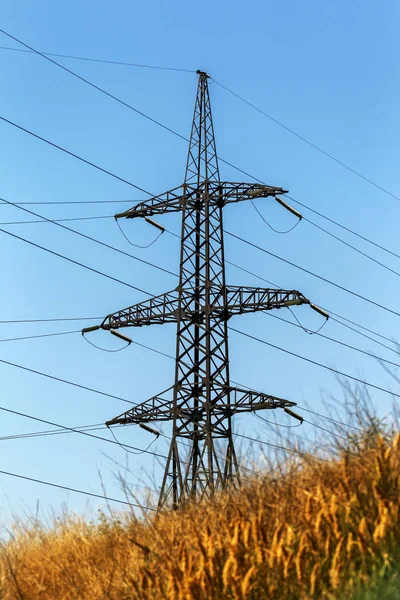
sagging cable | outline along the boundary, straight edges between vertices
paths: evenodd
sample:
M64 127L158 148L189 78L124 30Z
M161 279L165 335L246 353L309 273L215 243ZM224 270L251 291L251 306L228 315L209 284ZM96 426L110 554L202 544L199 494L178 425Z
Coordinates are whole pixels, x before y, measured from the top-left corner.
M284 231L280 230L278 230L271 225L265 218L255 204L253 200L249 200L258 214L262 220L270 229L276 233L281 234L286 234L291 232L299 224L301 219L300 219L289 229Z
M85 341L95 348L102 351L107 352L118 352L123 350L127 348L133 341L129 338L112 330L109 330L112 334L126 342L126 345L120 348L116 349L109 349L101 347L95 344L88 339L85 335L87 333L98 330L102 327L97 325L89 327L82 329L82 335Z
M159 229L161 229L160 233L153 239L153 241L146 245L141 245L133 243L127 236L123 230L116 216L115 219L120 231L125 239L131 246L142 249L146 249L151 247L159 238L164 232L164 228L163 228L154 222L152 222L153 225Z
M297 428L297 427L301 426L302 422L296 425L288 425L269 420L256 413L256 416L263 421L271 425L278 426L276 427L291 428Z
M292 310L291 309L289 303L285 303L288 309L289 310L296 321L299 327L306 333L310 335L317 334L319 333L326 324L328 320L329 316L325 311L323 311L318 307L314 308L314 310L325 317L325 321L322 324L318 329L314 331L310 330L303 325ZM310 303L309 304L312 308L315 306Z
M119 445L121 449L131 454L138 455L140 455L146 453L154 442L155 442L157 438L155 438L150 442L146 448L141 451L137 452L131 450L124 444L119 441L116 436L112 430L113 429L106 424L107 426L109 430L109 431L118 445Z

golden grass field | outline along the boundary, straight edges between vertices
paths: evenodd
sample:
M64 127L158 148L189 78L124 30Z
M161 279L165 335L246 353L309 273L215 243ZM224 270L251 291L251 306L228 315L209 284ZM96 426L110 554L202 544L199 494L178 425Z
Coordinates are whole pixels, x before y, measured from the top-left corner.
M378 436L359 452L343 451L328 462L308 458L284 463L279 469L247 482L240 491L218 496L215 501L146 519L127 515L111 518L102 517L97 523L65 517L48 528L34 522L27 526L16 525L11 539L3 544L0 555L0 599L5 600L98 600L158 599L179 600L220 599L297 599L352 598L352 589L376 576L392 571L400 546L400 434Z

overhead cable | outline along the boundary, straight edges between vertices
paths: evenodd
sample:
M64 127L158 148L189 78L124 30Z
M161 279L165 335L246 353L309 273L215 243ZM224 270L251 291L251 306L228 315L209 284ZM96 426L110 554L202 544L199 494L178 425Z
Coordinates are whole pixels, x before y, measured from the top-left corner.
M134 285L114 277L105 273L59 253L43 246L32 241L0 228L0 232L1 232L13 238L17 239L37 248L66 261L81 267L94 273L130 288L145 294L149 296L153 296L150 293Z
M224 230L226 234L273 257L281 261L329 284L371 304L399 317L400 317L400 313L351 290L324 277L313 272L271 252L262 247L231 232Z
M55 65L77 78L121 104L137 113L183 140L188 141L188 138L180 134L174 130L132 106L99 86L98 86L61 64L55 61L45 54L38 51L21 40L0 29L0 32L22 45L28 50L41 56ZM363 179L394 198L400 201L400 198L361 174L312 143L264 112L212 78L218 85L254 108L310 145ZM364 253L337 237L324 230L328 234L360 253L377 262L386 268L391 269ZM220 158L221 161L235 169L248 175L258 181L260 181L234 165L228 161ZM315 226L320 227L310 221L308 221Z
M173 130L155 119L114 95L75 72L44 54L35 49L24 42L1 29L0 28L0 33L2 33L25 47L66 72L83 82L105 95L122 105L128 108L143 117L173 134L183 139L185 138Z
M0 359L0 363L28 372L56 381L81 389L110 398L115 399L122 401L131 405L135 405L135 403L122 397L112 394L108 393L80 384L74 382L34 369L3 359Z
M357 176L394 199L400 202L400 198L385 188L348 165L309 140L284 124L275 118L227 87L217 81L213 78L211 78L216 84L264 116L316 150Z
M38 217L63 229L81 237L105 247L139 262L153 267L159 270L177 277L177 274L163 267L156 265L123 250L115 247L103 241L71 228L45 216L26 208L0 197L0 201L1 201L20 210ZM135 288L146 294L150 295L148 292Z
M159 70L190 73L195 73L195 70L189 69L162 66L128 62L124 61L109 60L71 55L60 54L45 52L39 53L44 56L63 58L84 61L116 65ZM5 50L33 54L38 53L33 50L0 46L0 50Z
M62 147L35 133L20 125L0 115L0 120L7 123L12 126L28 134L65 153L88 165L93 167L98 170L114 178L151 196L146 190L119 176L74 153Z
M389 395L400 398L400 394L394 392L377 385L340 371L324 364L281 347L262 339L229 326L229 329L243 336L263 344L312 364L319 367L330 371L334 373L380 391Z
M101 499L107 501L115 502L121 504L146 510L157 512L157 510L153 508L141 505L131 502L123 500L117 499L107 496L90 492L51 482L42 480L39 479L10 472L4 470L0 470L0 474L13 477L32 482L37 483L72 492L81 494L92 497Z

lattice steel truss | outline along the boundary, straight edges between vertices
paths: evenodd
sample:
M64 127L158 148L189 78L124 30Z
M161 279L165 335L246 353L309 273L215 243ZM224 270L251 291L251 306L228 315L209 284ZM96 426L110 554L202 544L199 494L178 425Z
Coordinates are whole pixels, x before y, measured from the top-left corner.
M172 439L161 488L159 507L172 504L175 509L186 500L214 494L217 490L240 484L240 475L232 437L232 415L241 412L289 407L295 403L262 393L230 386L227 322L233 315L310 303L299 291L229 286L225 280L223 221L223 209L227 204L262 197L273 197L286 192L281 188L251 183L232 183L220 181L208 85L208 74L198 71L199 79L184 183L179 187L141 203L116 217L137 218L176 212L182 212L181 254L180 259L180 282L176 289L107 316L100 327L107 330L173 322L177 324L175 382L170 391L172 398L167 398L169 390L146 401L111 420L106 424L147 423L157 421L173 421ZM190 444L189 455L182 459L179 440Z

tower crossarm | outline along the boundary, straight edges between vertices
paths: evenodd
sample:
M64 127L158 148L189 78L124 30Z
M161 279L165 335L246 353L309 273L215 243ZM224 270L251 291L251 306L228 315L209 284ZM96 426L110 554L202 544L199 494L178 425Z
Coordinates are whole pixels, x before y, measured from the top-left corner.
M139 327L154 324L177 323L178 299L178 292L176 290L152 298L111 314L107 315L101 325L102 329L109 330L117 329L123 327Z
M288 408L296 405L296 403L275 396L252 390L229 386L223 386L223 392L229 392L230 402L219 405L218 402L213 408L213 413L216 414L220 413L225 415L246 412L252 412L267 409Z
M234 203L257 198L275 197L279 194L284 194L288 192L282 188L255 183L239 183L208 181L202 183L199 187L186 183L164 193L141 202L124 212L116 214L114 218L127 218L148 217L182 211L184 207L202 209L206 192L209 205L216 205L223 206L229 203Z
M140 202L130 209L121 213L116 214L114 218L126 218L130 219L140 217L150 217L153 215L161 215L167 213L180 212L185 205L185 203L190 202L193 197L196 197L197 188L194 187L187 184L180 185L180 186L144 201Z
M279 187L275 187L257 183L245 183L225 182L217 183L213 182L209 184L209 193L213 199L223 205L230 203L234 203L257 198L275 197L279 194L285 194L289 191Z
M230 403L216 401L212 408L212 413L217 417L225 417L232 414L257 411L261 410L294 407L296 403L275 396L252 390L238 388L227 385L217 391L217 397L224 398L229 394ZM170 421L174 415L174 406L172 400L167 400L162 396L170 390L165 391L135 406L107 422L107 426L122 424L143 424L158 421ZM197 409L177 405L176 412L180 418L189 422L196 420L199 424L204 420L205 410L201 403Z
M310 304L310 302L300 291L238 286L226 286L226 304L222 310L230 316L252 312L269 310L304 304Z
M173 417L173 401L163 398L163 395L167 393L172 388L169 388L160 394L156 395L149 399L133 407L129 410L114 418L106 423L107 426L122 424L142 424L155 421L170 421Z
M200 306L199 310L192 310L193 291L183 290L181 297L181 308L179 308L179 292L175 290L147 300L106 316L101 326L103 330L114 330L124 327L140 327L155 324L175 323L179 320L202 323L208 312L213 318L224 319L236 315L311 303L301 293L295 290L283 290L253 287L233 286L216 286L212 289L210 306Z

